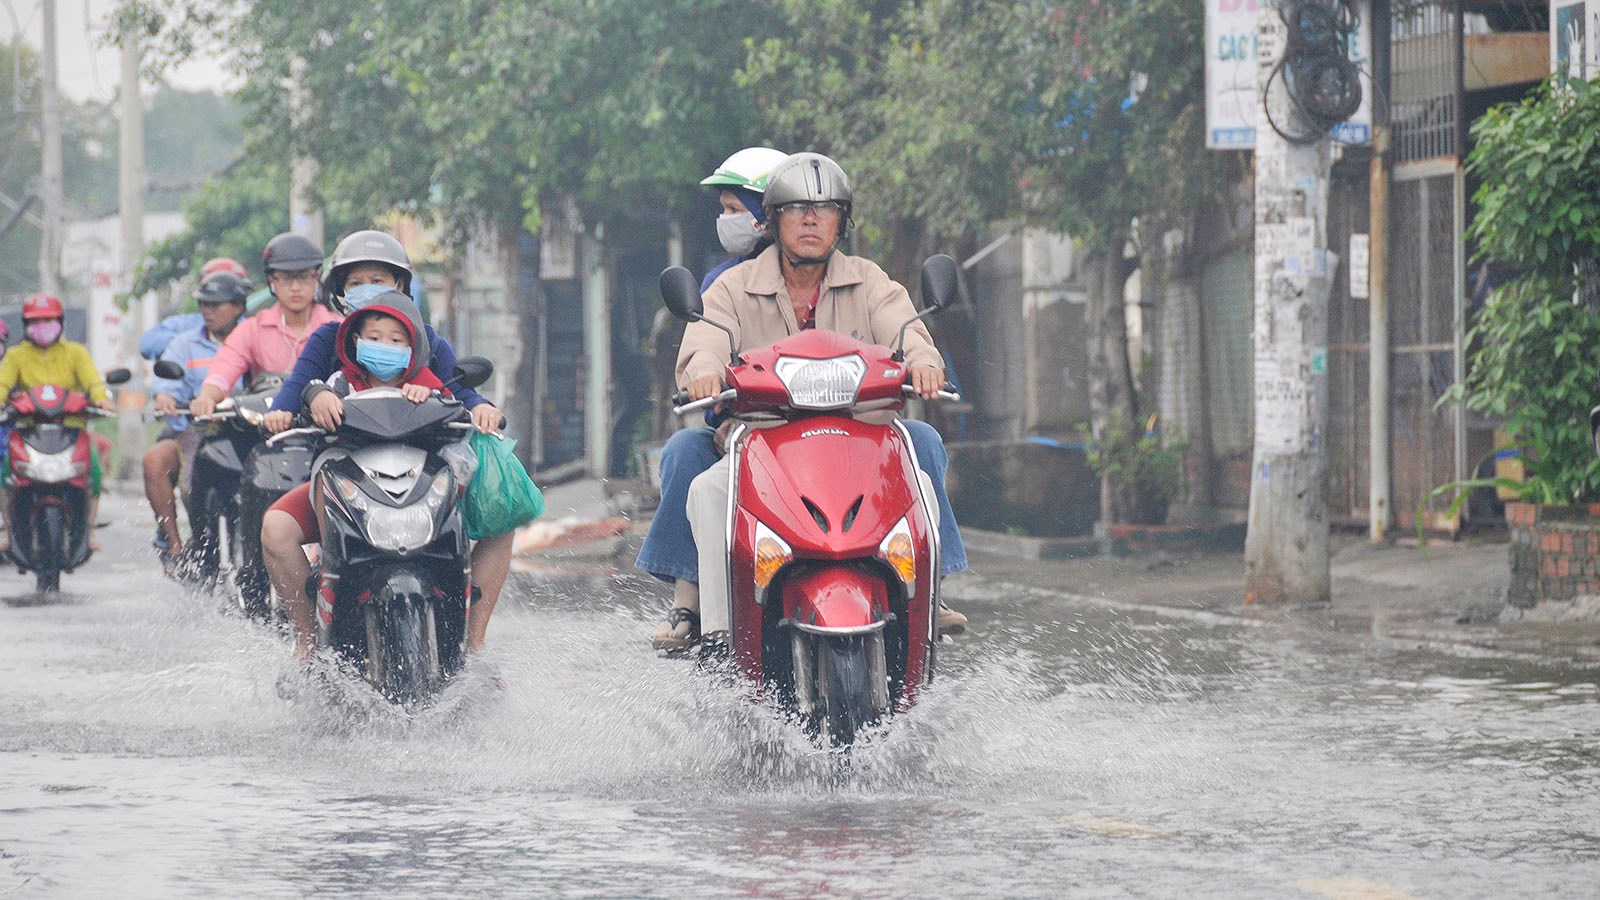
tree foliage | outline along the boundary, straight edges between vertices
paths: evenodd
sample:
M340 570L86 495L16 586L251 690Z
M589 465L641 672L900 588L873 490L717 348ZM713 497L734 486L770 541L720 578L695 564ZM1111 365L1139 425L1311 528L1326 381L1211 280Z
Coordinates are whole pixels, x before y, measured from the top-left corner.
M705 194L693 187L701 175L735 148L759 140L756 112L733 78L745 55L743 38L766 27L761 7L731 2L596 3L573 0L441 3L407 0L365 5L264 0L246 6L191 0L176 6L146 4L124 17L162 31L204 21L227 21L230 48L248 76L244 93L259 131L321 162L321 199L436 215L459 239L477 224L538 227L541 206L559 196L575 196L587 220L619 227L642 218L660 223L663 213L705 212ZM287 90L292 74L316 112L311 127L292 129ZM180 48L198 40L166 40Z
M775 0L771 4L565 0L472 0L451 4L406 0L352 6L327 0L185 0L176 4L129 0L121 18L169 50L204 45L220 32L243 73L255 123L322 162L324 196L365 191L377 202L434 213L456 227L483 221L535 225L541 204L558 195L575 195L589 220L619 223L705 211L694 181L730 151L753 143L824 151L840 159L857 181L864 232L884 242L969 236L993 220L1010 218L1072 232L1097 247L1119 246L1136 215L1177 216L1219 186L1217 154L1202 153L1202 9L1186 0L1139 3L972 0ZM297 55L318 127L290 131L285 86Z
M1518 103L1493 109L1472 127L1476 145L1469 158L1469 169L1483 184L1474 195L1479 211L1468 229L1481 259L1517 270L1517 275L1497 288L1476 318L1468 339L1475 347L1463 392L1471 408L1505 419L1507 429L1523 447L1528 494L1587 501L1600 496L1600 465L1590 441L1587 418L1600 378L1600 326L1593 273L1600 258L1600 92L1586 83L1547 83ZM1461 397L1459 390L1446 395L1445 401Z

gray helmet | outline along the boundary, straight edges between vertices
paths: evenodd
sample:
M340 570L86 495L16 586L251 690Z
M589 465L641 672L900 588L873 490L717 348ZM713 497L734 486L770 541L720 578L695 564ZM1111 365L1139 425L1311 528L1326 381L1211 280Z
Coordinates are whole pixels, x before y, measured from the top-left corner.
M853 192L847 175L837 163L825 155L808 151L793 154L775 167L769 176L762 201L769 238L776 240L778 216L775 209L792 202L814 202L835 201L842 207L841 224L835 247L846 238L853 224L852 216Z
M194 299L201 304L234 303L243 304L251 291L251 285L248 280L228 271L217 271L203 278L193 294Z
M365 263L377 263L393 269L401 292L408 289L413 273L408 255L398 240L386 233L374 230L364 230L350 234L339 242L329 260L329 267L324 283L326 292L335 302L335 306L342 306L340 301L344 294L343 283L349 270L355 266Z
M800 152L792 155L776 166L768 177L766 190L763 196L763 206L768 210L795 201L835 201L840 203L848 214L853 198L853 193L847 176L841 167L829 157L813 152Z
M323 257L321 249L307 237L298 233L286 232L276 236L268 242L263 253L263 272L269 276L275 271L301 271L321 268Z

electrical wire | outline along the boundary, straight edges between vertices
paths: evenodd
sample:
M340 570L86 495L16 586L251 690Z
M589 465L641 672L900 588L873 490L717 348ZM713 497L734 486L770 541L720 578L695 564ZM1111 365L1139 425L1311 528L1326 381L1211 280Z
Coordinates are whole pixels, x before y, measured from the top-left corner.
M1304 146L1326 138L1334 126L1349 119L1360 108L1363 93L1359 67L1349 59L1347 48L1361 21L1354 0L1297 0L1280 7L1280 15L1287 29L1284 54L1271 71L1261 99L1269 127L1290 143ZM1270 94L1275 83L1282 83L1299 128L1288 129L1273 116Z

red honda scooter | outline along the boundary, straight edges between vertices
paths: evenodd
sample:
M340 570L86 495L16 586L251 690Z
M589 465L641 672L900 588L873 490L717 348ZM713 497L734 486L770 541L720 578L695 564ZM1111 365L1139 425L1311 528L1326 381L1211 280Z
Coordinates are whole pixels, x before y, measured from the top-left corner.
M88 521L89 499L90 437L86 429L66 427L66 418L112 415L92 405L88 394L45 383L13 393L0 416L0 421L17 424L7 440L11 474L9 518L12 530L9 557L21 572L34 571L37 591L42 594L58 591L61 573L73 571L90 557L89 534L95 523ZM107 385L123 384L131 377L127 369L114 369L105 375Z
M739 418L783 422L771 427L737 427L727 442L732 463L728 569L730 628L727 645L738 671L798 717L812 736L844 748L892 711L907 708L934 672L940 543L930 513L936 501L919 477L910 438L901 423L873 424L854 419L851 413L899 409L909 389L903 353L834 332L807 330L759 350L732 354L722 395L674 407L681 414L722 402ZM697 282L687 269L672 266L660 276L664 303L678 318L726 327L704 318ZM923 316L944 307L956 294L955 260L940 254L923 265ZM707 654L721 650L708 640ZM702 596L702 606L721 600Z

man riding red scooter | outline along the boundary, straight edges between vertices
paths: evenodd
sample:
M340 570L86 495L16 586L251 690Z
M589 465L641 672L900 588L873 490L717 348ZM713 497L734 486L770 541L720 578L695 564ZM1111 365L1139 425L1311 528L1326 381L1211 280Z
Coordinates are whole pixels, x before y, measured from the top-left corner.
M895 420L903 389L929 400L941 395L942 361L905 290L868 260L834 252L850 223L851 194L848 180L836 163L821 154L801 152L774 169L765 198L774 246L720 278L700 300L686 271L663 277L663 292L674 311L690 319L679 355L678 378L691 400L730 405L738 421L726 438L727 455L692 481L687 506L699 559L701 633L710 643L727 642L744 673L774 686L811 724L840 743L911 695L928 674L941 567L940 487L920 460L943 460L942 445L930 427ZM938 256L924 279L924 297L933 309L955 294L954 262Z

